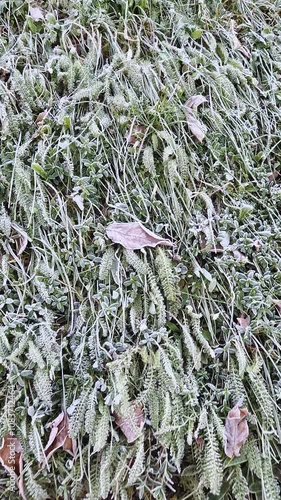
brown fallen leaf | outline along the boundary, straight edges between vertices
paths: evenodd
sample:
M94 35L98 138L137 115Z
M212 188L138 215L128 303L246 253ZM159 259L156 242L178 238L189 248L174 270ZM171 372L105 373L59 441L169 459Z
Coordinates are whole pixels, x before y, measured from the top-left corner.
M238 50L249 59L251 58L251 55L247 48L244 46L242 44L239 40L236 33L235 28L235 21L232 20L230 23L230 32L232 35L232 45L234 50Z
M133 125L129 131L126 136L128 143L129 144L133 145L136 147L140 144L141 140L143 137L146 131L146 128L142 125Z
M280 316L281 316L281 300L273 300L273 302L275 305Z
M118 223L116 222L109 225L106 230L106 233L109 239L111 239L114 243L118 243L127 249L135 250L143 248L147 246L151 247L155 247L159 245L168 246L173 246L173 244L170 240L162 238L143 226L140 222Z
M42 9L38 6L30 6L29 9L29 13L33 20L36 21L44 20L44 15Z
M49 459L57 449L62 448L66 451L71 455L74 456L77 449L77 445L76 440L69 437L69 420L68 415L62 412L56 417L57 418L46 426L51 429L51 430L48 442L44 449L45 456L44 461L43 467L46 465Z
M277 179L280 175L280 173L276 170L275 170L270 174L268 176L268 180L271 182Z
M204 448L204 441L202 437L198 437L197 439L196 437L196 442L198 446L200 451L202 451Z
M25 498L23 483L23 467L22 448L20 443L16 435L8 434L4 436L2 441L2 445L0 449L0 462L4 468L8 471L12 478L14 477L19 490L20 495L24 500Z
M130 416L124 416L119 412L114 412L115 421L118 426L122 431L126 438L128 443L134 442L140 435L142 431L144 424L144 415L142 406L139 404L132 403L132 411Z
M249 434L249 430L247 420L246 422L246 417L249 411L245 408L240 409L237 403L229 412L226 419L225 428L225 437L226 441L225 446L225 453L229 458L236 457L240 455L240 450L243 445L247 439Z
M244 314L242 313L240 317L237 318L237 321L240 326L245 329L247 327L250 325L250 318Z
M252 246L254 250L259 251L260 247L261 247L261 243L260 240L255 240L252 245Z
M186 116L188 126L193 135L201 142L202 142L205 136L207 131L207 127L197 119L194 112L196 112L198 106L203 103L208 101L205 97L201 95L190 96L184 107L184 111Z
M44 119L48 116L50 110L47 109L38 114L37 119L36 117L35 124L36 124L40 125Z

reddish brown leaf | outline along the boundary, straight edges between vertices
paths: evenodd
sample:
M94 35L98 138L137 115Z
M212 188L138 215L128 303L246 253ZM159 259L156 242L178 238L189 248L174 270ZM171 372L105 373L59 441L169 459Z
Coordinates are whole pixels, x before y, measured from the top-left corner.
M276 170L275 170L270 174L268 175L268 179L269 181L273 181L275 180L279 177L280 173Z
M25 499L23 484L23 474L22 476L23 467L22 448L20 443L16 436L9 434L4 436L0 450L0 462L2 465L9 473L13 477L15 477L16 481L19 491L21 498Z
M134 145L136 147L139 145L144 135L145 135L146 129L143 125L133 125L128 133L126 137L128 142L128 144Z
M198 437L196 440L196 442L201 452L204 448L204 441L202 437Z
M51 429L51 430L48 442L44 450L45 456L43 467L46 464L55 451L61 448L69 453L73 456L75 455L77 447L76 440L69 437L69 422L68 415L63 412L61 412L55 420L49 423L47 427Z
M246 408L240 409L237 403L230 411L227 416L225 426L225 436L226 440L225 447L225 453L229 458L236 457L240 455L240 450L243 445L247 439L249 434L248 424L246 418L248 411Z
M205 97L201 95L196 95L190 97L186 103L184 109L187 121L188 126L193 135L201 142L202 142L204 138L207 131L206 126L197 119L194 112L196 111L198 106L203 103L208 101Z
M111 239L114 243L118 243L127 249L135 250L143 248L147 246L151 247L155 247L159 245L168 246L173 246L173 244L170 240L162 238L152 232L146 228L139 222L134 222L130 223L113 223L108 226L106 230L106 233L109 239Z
M114 412L115 421L118 426L122 431L127 439L127 442L130 443L134 442L140 435L144 425L144 416L143 409L141 405L132 403L131 412L130 416L125 416L118 412Z
M237 318L237 321L240 326L245 329L247 327L250 325L250 318L244 314L241 314L241 316Z

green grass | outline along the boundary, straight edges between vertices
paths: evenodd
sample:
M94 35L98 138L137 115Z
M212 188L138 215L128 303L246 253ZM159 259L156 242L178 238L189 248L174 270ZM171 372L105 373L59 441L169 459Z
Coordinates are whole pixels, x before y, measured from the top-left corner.
M280 0L125 1L61 0L40 1L44 18L36 22L29 14L29 3L17 0L2 0L0 42L0 115L2 126L0 160L0 345L1 395L0 434L6 436L11 420L10 385L15 389L16 435L23 449L23 480L26 499L188 499L278 500L280 496L281 421L280 416L281 385L280 308L281 294L280 209L281 105ZM141 221L147 228L176 243L174 251L164 248L129 252L107 239L106 226L112 222ZM224 426L227 413L241 397L248 411L249 437L238 458L228 459L224 452ZM51 430L46 426L69 407L70 433L79 445L75 458L58 449L43 470L39 464ZM129 415L134 400L143 406L146 421L140 437L130 444L115 423L114 411ZM189 131L183 106L192 95L204 95L208 100L197 109L197 119L208 128L202 144ZM20 497L11 491L8 473L0 467L0 498L12 500ZM241 325L241 317L248 317L248 325ZM37 118L46 109L46 117Z

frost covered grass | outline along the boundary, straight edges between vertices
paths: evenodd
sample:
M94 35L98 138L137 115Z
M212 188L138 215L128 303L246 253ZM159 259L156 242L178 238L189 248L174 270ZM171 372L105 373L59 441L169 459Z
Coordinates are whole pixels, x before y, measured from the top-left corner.
M0 1L0 116L2 125L0 159L0 319L1 404L0 433L3 438L13 431L18 442L17 467L20 493L28 499L196 499L280 499L281 302L280 205L281 4L279 0L195 1L140 0L100 1L51 0L31 3L14 0ZM162 238L172 240L175 246L129 250L111 242L105 231L112 222L138 222ZM237 456L230 458L225 454L225 423L229 410L238 403L247 409L248 437ZM19 490L12 491L7 461L6 437L0 451L0 498L19 499ZM185 105L192 96L201 96L198 108ZM50 423L58 432L50 445ZM15 416L16 429L10 429Z

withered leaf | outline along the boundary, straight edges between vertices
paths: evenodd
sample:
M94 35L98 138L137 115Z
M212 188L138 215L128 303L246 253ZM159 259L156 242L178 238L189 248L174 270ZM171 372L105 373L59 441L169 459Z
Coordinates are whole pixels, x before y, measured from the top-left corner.
M237 321L239 325L243 328L245 328L249 326L250 324L250 318L244 314L241 314L241 316L237 318Z
M251 57L250 53L246 47L242 45L242 44L239 40L236 34L235 27L235 22L232 20L230 23L230 31L232 35L232 45L234 50L239 50L243 55L249 59L251 58Z
M247 439L249 434L249 430L248 425L246 418L248 411L246 408L239 408L238 403L230 410L227 416L225 426L225 436L226 440L225 447L225 453L229 458L236 457L240 455L240 450L243 445Z
M143 248L147 246L151 247L155 247L159 245L168 246L173 246L173 244L170 240L162 238L143 226L140 222L117 223L117 222L109 225L106 230L106 233L109 239L111 239L114 243L118 243L127 249L135 250Z
M61 448L66 451L73 456L74 456L76 452L77 446L76 440L69 437L69 420L67 414L61 412L56 418L55 420L49 423L47 427L51 429L51 430L48 442L44 450L45 455L43 467L46 464L55 451Z
M268 175L268 179L270 182L275 180L279 177L280 173L276 170L275 170L270 174Z
M144 425L144 415L142 405L133 403L132 402L130 415L126 416L122 415L122 413L118 412L114 412L115 421L118 426L122 431L126 438L128 443L134 442L140 435Z
M44 15L42 9L38 6L30 6L29 9L30 16L31 16L33 20L37 21L42 20L44 20Z
M40 124L47 116L49 114L49 110L45 109L47 110L42 111L44 112L39 113L35 121L36 124Z
M201 95L196 95L190 97L186 103L184 109L187 121L188 126L193 135L201 142L202 142L205 136L207 131L207 127L196 118L195 113L199 105L208 101L205 97Z
M8 471L11 476L16 476L16 481L21 497L25 499L23 484L23 467L22 448L20 443L18 439L15 435L8 434L4 436L0 450L0 462L4 468Z
M273 300L273 302L275 305L280 316L281 316L281 300Z
M24 230L24 229L17 224L13 222L11 225L14 231L13 237L15 241L17 251L17 255L19 256L23 253L27 246L28 242L31 242L32 240Z
M126 136L128 143L129 144L134 145L136 148L140 143L140 142L144 135L146 131L146 129L143 125L139 125L135 124L136 125L133 125Z

